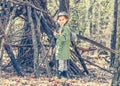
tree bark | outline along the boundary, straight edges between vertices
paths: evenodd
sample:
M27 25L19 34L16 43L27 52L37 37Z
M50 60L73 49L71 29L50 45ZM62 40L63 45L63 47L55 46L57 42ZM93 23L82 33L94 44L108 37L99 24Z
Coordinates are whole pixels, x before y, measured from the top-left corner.
M77 49L76 45L72 42L72 47L74 48L75 54L78 58L78 59L81 64L83 68L87 75L88 74L89 74L88 70L85 63L78 50Z
M120 84L120 56L115 56L114 66L115 70L113 79L112 80L111 86L119 86ZM118 16L117 19L116 18L117 25L116 30L117 28L117 34L116 38L117 36L116 41L116 48L118 51L119 53L120 51L120 21L117 21L118 20L120 20L120 14L119 16L120 12L120 8L119 10L120 6L120 2L119 0L115 0L115 5L118 6L118 12L117 11ZM119 5L118 5L118 4L119 4Z
M59 0L60 5L59 6L59 12L65 11L66 12L70 11L69 10L69 0Z
M18 76L23 76L23 75L17 62L12 51L13 51L9 45L4 45L4 47L7 53L11 60L13 66L17 72Z
M111 49L117 50L116 49L116 40L117 26L117 19L118 5L118 0L115 0L114 3L114 27L112 32L111 41ZM111 53L110 60L111 60L110 63L110 67L113 67L114 66L115 54L116 53Z
M27 9L28 14L28 18L30 25L30 26L32 33L32 40L33 46L34 52L33 50L34 54L33 52L34 57L33 55L34 61L34 71L35 77L37 77L38 79L39 75L39 73L38 75L39 71L38 73L39 61L38 62L39 58L38 45L36 36L35 27L33 21L32 15L32 11L31 7L28 6Z
M8 42L7 36L11 26L11 24L15 15L15 13L17 9L16 5L11 13L11 17L10 15L9 20L6 27L4 31L4 35L5 37L1 40L0 53L0 57L2 61L3 48L3 44L5 43L6 40Z
M77 38L81 40L83 40L97 46L108 51L116 54L116 55L120 55L120 52L117 51L109 48L103 45L102 44L88 38L81 35L77 34Z

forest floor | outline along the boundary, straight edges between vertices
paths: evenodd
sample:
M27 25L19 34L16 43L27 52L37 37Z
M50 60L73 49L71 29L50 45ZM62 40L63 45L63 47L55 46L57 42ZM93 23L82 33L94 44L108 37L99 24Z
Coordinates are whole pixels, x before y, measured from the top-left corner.
M62 78L63 79L58 79L55 77L49 78L45 75L43 75L39 78L34 78L34 77L33 73L25 73L25 76L23 77L18 77L15 72L11 72L1 71L0 86L110 86L112 79L112 77L113 75L103 70L99 69L99 68L89 64L90 63L86 63L87 65L87 67L89 71L89 75L85 74L80 76L79 78L75 77L77 78L68 79ZM105 60L104 58L99 58L83 57L90 61L98 65L103 68L105 68L109 70L109 65Z

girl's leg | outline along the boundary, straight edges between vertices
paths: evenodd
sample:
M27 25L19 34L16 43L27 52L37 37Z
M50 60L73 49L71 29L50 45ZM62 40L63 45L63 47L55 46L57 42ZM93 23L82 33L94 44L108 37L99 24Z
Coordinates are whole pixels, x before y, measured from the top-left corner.
M62 72L64 69L64 60L60 60L58 61L59 65L58 70Z
M67 67L68 69L67 64L67 60L59 60L58 63L59 63L58 72L58 78L61 78L62 75L64 77L67 78Z
M59 60L59 65L58 70L61 71L67 71L67 60Z

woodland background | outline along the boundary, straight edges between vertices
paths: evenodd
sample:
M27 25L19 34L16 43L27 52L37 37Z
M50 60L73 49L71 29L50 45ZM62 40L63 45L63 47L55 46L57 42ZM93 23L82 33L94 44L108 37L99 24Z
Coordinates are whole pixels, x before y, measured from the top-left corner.
M120 21L119 23L120 14L119 16L120 11L119 7L120 1L118 0L1 0L0 3L0 73L0 85L3 86L119 86L120 84ZM56 16L58 12L63 10L68 12L70 16L70 27L71 31L77 34L77 39L71 48L71 59L70 64L69 73L72 78L70 79L64 79L60 80L55 77L56 67L55 63L54 52L55 40L53 35L53 31L56 30ZM86 42L86 38L83 37L88 37Z

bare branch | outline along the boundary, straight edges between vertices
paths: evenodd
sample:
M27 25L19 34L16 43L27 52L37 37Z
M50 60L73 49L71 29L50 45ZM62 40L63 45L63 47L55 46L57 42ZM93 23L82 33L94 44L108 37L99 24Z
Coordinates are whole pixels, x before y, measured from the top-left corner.
M27 5L39 11L46 13L49 13L41 8L39 8L27 1L19 1L9 0L9 2L19 5L23 6Z

